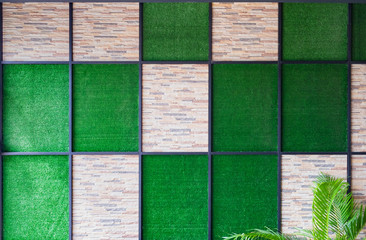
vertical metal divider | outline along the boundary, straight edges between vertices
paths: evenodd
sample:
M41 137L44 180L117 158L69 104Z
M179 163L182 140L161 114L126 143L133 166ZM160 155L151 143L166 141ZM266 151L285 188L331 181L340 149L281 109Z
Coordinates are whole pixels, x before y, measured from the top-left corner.
M282 210L281 206L282 194L282 188L281 184L282 176L282 4L280 1L278 4L278 127L277 131L278 137L278 147L277 152L278 156L277 161L277 213L277 219L278 231L281 231L282 225Z
M209 2L209 63L208 67L209 73L209 80L208 84L209 96L208 108L209 112L208 127L208 162L208 239L211 240L212 238L212 153L211 155L212 149L212 2Z
M349 184L349 191L351 191L352 177L352 156L351 129L351 115L352 111L351 106L352 108L351 87L351 79L352 63L351 65L352 57L352 4L348 2L348 18L347 33L348 43L347 56L348 74L347 78L348 84L347 82L348 91L347 110L347 114L348 120L347 125L347 181Z
M73 156L72 158L73 145L72 147L73 140L72 135L73 137L73 125L72 127L73 119L73 63L72 65L73 57L73 3L69 1L69 154L68 152L69 162L69 239L71 240L72 238L72 229L73 231L72 224L72 195L73 197L72 190L72 180L73 173L72 169L73 163L72 164Z
M0 184L1 188L0 195L0 239L3 239L3 155L2 157L3 149L3 62L3 13L3 4L1 1L0 6L0 58L1 63L0 68L0 135L1 133L0 140L1 138L0 147Z
M143 172L142 163L143 165L142 148L142 75L143 47L143 4L141 1L139 4L139 117L138 115L139 121L139 151L138 149L139 157L139 239L142 240L143 238L142 233L143 235L142 216L143 212L142 206L143 208L143 192L142 194L143 188L143 182L142 176Z

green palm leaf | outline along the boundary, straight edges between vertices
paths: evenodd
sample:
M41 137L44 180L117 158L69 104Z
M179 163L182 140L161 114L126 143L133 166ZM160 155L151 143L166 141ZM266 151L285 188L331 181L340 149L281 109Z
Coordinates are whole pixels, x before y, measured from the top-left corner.
M305 230L299 229L298 233L292 235L288 234L283 234L267 228L264 230L257 229L249 233L244 234L235 234L229 237L224 237L224 239L229 240L292 240L303 239L326 240L330 239L341 240L355 240L361 231L366 225L366 207L361 207L354 203L352 193L348 193L349 184L341 178L337 178L321 173L315 182L313 190L314 197L312 207L313 213L313 217L312 221L313 225L313 230Z

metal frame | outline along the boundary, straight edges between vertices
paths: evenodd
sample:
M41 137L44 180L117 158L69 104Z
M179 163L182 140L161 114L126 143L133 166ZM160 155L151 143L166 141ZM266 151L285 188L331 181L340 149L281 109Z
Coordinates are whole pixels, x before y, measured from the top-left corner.
M96 2L87 0L12 0L8 1L0 0L0 112L0 121L1 143L3 136L2 122L3 110L3 65L10 64L69 64L69 152L3 152L0 146L0 183L2 187L2 156L23 155L61 155L68 156L69 166L69 239L72 240L72 160L74 155L139 155L139 239L142 239L143 233L143 220L142 216L143 212L143 155L208 155L208 240L212 239L212 156L217 155L277 155L277 161L278 165L277 172L277 205L278 229L281 230L281 199L282 155L288 154L295 155L316 155L320 154L325 155L347 155L347 180L351 185L351 163L352 155L366 155L366 152L352 152L351 145L351 70L352 64L366 64L366 61L352 61L352 3L365 2L365 0L355 0L351 1L343 0L275 0L271 1L265 0L193 0L195 2L209 2L209 57L208 61L143 61L143 2L192 2L192 0L141 0L136 1L128 0L98 0L97 2L139 2L139 61L73 61L73 2ZM142 101L143 99L142 94L143 84L142 80L143 64L208 64L208 83L209 92L208 107L208 152L143 152L142 145ZM139 126L138 133L139 139L138 146L138 152L73 152L73 146L73 64L139 64L139 93L138 118ZM278 140L278 151L251 152L216 152L212 151L212 105L213 101L212 90L213 83L212 68L214 64L278 64L278 94L277 98L278 102L278 124L277 128ZM348 74L347 78L348 82L347 123L347 152L288 152L282 151L282 64L347 64L348 68ZM3 42L2 29L3 25L2 12L2 2L69 2L69 61L3 61ZM278 2L278 61L213 61L212 56L212 2ZM282 61L282 2L323 2L348 3L348 26L347 33L348 39L347 60L341 61ZM3 239L3 234L2 189L0 192L0 239Z
M278 123L277 134L278 134L277 161L277 220L278 230L281 231L282 227L282 213L281 209L282 189L282 181L281 183L282 175L282 63L283 65L282 58L282 7L282 3L279 3L278 6L278 115L277 119Z
M268 2L291 3L365 3L365 0L134 0L81 0L0 0L0 2L11 2L15 3L34 2L136 2L140 3L157 2L206 2L210 3L215 2Z

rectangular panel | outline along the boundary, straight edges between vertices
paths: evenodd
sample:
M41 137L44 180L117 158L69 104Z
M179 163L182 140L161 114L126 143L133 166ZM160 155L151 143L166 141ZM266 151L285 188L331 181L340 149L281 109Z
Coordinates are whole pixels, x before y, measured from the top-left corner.
M235 155L237 156L213 156L213 180L212 184L213 208L213 239L219 240L234 233L239 233L248 232L254 229L261 229L268 227L273 229L277 228L277 156L271 156L269 155L263 156Z
M214 2L212 5L213 16L212 21L213 60L218 61L255 60L277 61L278 57L278 3L218 3Z
M352 158L352 187L351 185L353 196L357 203L362 203L365 207L366 203L366 156L362 155L353 155ZM359 235L357 239L362 239L366 238L366 229L364 228Z
M182 240L203 239L207 239L208 235L208 156L173 156L166 155L162 156L143 156L143 239L178 239Z
M283 3L283 60L347 60L347 42L348 4L322 3Z
M366 21L366 3L361 3L363 4L352 4L352 56L353 60L366 60L366 27L365 29Z
M209 3L194 3L144 3L143 14L143 56L144 60L208 60L209 40Z
M69 188L69 179L68 156L3 156L3 235L4 239L68 239L69 231L69 208L68 204Z
M127 60L132 61L138 61L139 57L139 3L73 3L73 50L74 60L79 61L123 61Z
M139 193L139 156L135 155L79 155L73 157L73 239L120 239L129 240L138 239Z
M213 151L277 151L277 122L278 108L277 104L278 66L266 64L261 65L257 64L221 64L213 66Z
M139 70L138 65L122 64L123 65L111 64L98 64L94 65L74 65L74 76L73 83L74 87L73 102L73 125L73 144L74 151L138 151L138 102Z
M208 65L202 65L189 64L179 65L156 65L148 64L143 66L143 151L148 152L164 151L171 152L203 152L208 150Z
M352 78L351 87L351 95L352 99L351 106L352 106L351 110L352 136L351 134L352 139L351 144L352 142L352 151L357 152L362 152L366 151L366 65L357 64L353 64L351 71L352 75L351 80Z
M68 151L68 115L69 105L68 92L69 88L68 69L68 65L4 65L3 80L4 84L3 97L4 108L3 111L3 151L28 152L64 152Z
M317 152L338 152L347 151L347 65L333 64L293 64L283 66L282 99L283 106L282 117L282 125L283 141L282 146L284 151Z
M69 3L3 3L3 61L68 61L69 57Z
M283 155L282 159L282 231L285 233L299 232L296 228L308 229L312 229L312 206L313 194L311 188L318 175L322 172L336 177L340 177L346 179L347 175L347 155Z

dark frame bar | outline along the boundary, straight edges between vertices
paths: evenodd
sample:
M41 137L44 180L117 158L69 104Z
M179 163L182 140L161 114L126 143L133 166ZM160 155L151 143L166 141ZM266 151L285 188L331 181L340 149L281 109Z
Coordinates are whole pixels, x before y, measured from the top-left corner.
M0 185L1 187L0 196L0 239L3 239L3 153L3 101L3 63L2 65L3 59L3 5L4 4L0 3L0 61L1 59L0 68L0 135L1 133L0 140L1 138L0 147Z
M72 208L73 204L73 184L72 186L73 178L73 157L72 153L73 149L73 62L72 64L73 58L73 3L70 2L69 5L69 64L69 120L69 175L69 240L72 240L73 234L73 219L72 212L73 214Z
M365 1L363 0L134 0L98 0L97 2L136 2L140 3L149 2L269 2L290 3L365 3ZM0 0L0 2L11 2L15 3L34 2L96 2L95 0Z
M212 240L212 101L213 103L212 94L212 78L213 80L212 71L212 3L209 3L209 63L208 68L209 72L208 87L209 94L208 99L208 240Z
M278 146L277 153L278 157L277 162L277 226L279 232L282 228L282 210L281 206L282 194L282 141L282 63L283 65L282 56L282 3L278 3L278 119L277 117L278 125L277 129L278 139Z
M143 81L142 77L143 65L142 66L143 58L143 4L139 2L139 63L138 61L139 67L139 121L139 153L138 151L139 159L139 215L138 217L139 221L139 225L138 229L139 239L142 240L143 238L143 228L142 224L143 222L142 216L143 200L143 180L142 176L143 172L142 142L142 81Z
M347 55L348 75L347 77L348 83L347 82L348 87L347 114L348 120L347 125L347 181L349 184L349 192L351 191L352 187L352 166L351 162L352 162L352 129L352 124L351 120L352 108L351 88L352 84L351 83L351 76L352 66L351 62L352 58L352 4L348 4L348 21L347 32L348 44Z

